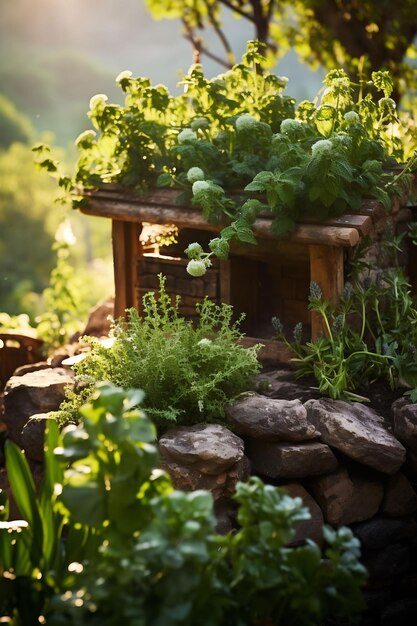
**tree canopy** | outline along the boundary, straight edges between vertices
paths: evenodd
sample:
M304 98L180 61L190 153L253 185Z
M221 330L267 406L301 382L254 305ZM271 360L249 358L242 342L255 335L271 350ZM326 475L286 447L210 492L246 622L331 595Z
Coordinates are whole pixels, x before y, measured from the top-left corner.
M229 11L236 17L243 19L253 25L253 36L267 45L266 53L272 61L277 59L291 48L295 49L302 60L313 66L322 65L327 69L342 67L353 77L369 74L371 70L388 69L395 80L395 95L397 99L416 82L416 71L411 62L417 55L417 49L414 43L417 33L417 13L414 0L320 0L146 0L148 7L155 18L181 19L183 23L186 37L191 41L195 49L217 59L226 65L233 64L234 54L223 26L224 11ZM201 36L206 27L214 28L223 49L223 55L207 50Z

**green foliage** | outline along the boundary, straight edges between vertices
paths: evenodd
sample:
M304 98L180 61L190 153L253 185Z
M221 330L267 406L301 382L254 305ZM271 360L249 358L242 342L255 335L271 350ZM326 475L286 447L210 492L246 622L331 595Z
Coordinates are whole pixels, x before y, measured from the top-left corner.
M13 143L27 143L33 140L34 132L30 120L26 116L19 112L12 102L7 98L0 94L0 147L6 149Z
M254 376L261 368L255 355L259 346L246 349L237 343L242 336L238 328L239 322L232 322L233 311L230 305L218 305L207 299L197 306L198 323L194 324L179 315L179 297L173 305L165 289L165 280L161 275L159 297L150 292L144 295L142 316L134 308L128 311L129 318L127 322L121 320L116 322L113 329L114 344L109 348L94 340L91 345L92 349L80 363L75 366L76 374L86 387L81 398L70 391L68 401L61 405L59 414L62 421L74 420L77 414L77 407L88 395L88 390L96 381L107 380L123 388L136 387L145 390L145 408L149 415L165 426L170 422L189 424L205 421L220 421L224 415L224 408L235 396L251 387Z
M23 144L14 144L6 151L0 152L0 265L1 269L0 288L1 309L15 315L29 308L23 304L27 292L40 292L46 287L49 274L54 264L54 255L52 250L53 234L61 218L61 210L51 211L56 193L53 182L35 170L30 149Z
M204 491L186 493L174 490L166 474L158 469L155 429L139 406L143 394L137 390L126 390L102 384L89 403L81 408L81 425L66 428L58 437L56 425L51 425L47 439L45 481L40 498L36 497L23 455L11 444L8 448L7 469L13 479L12 488L25 521L0 523L0 549L2 553L0 576L0 598L2 613L15 626L29 626L43 619L51 626L113 625L214 626L230 625L251 626L264 620L274 626L319 626L326 618L353 615L364 607L360 590L366 572L359 562L359 543L348 529L325 529L326 546L323 555L313 541L291 549L287 544L294 535L296 522L309 517L300 498L290 498L282 489L264 485L257 477L237 486L235 498L238 505L239 530L224 536L216 535L212 496Z
M242 61L227 72L211 80L206 79L200 65L193 66L181 83L185 92L174 97L163 85L153 86L147 78L134 79L129 71L121 73L116 81L126 94L125 106L110 104L102 93L91 99L89 116L99 134L88 130L77 139L80 157L72 180L60 174L56 163L44 148L39 148L38 163L56 176L64 189L71 189L77 203L86 188L116 182L140 192L153 184L173 186L183 190L177 202L191 202L201 207L205 219L210 223L226 225L208 252L194 258L189 268L196 275L201 275L208 266L212 255L226 258L231 240L254 244L253 225L259 213L270 213L274 235L283 236L294 230L297 222L303 218L319 220L358 209L364 197L376 197L388 209L391 195L411 185L408 170L395 177L388 168L406 159L401 134L407 132L397 115L395 103L390 97L392 82L386 71L374 72L369 83L363 84L359 95L344 70L334 70L327 75L322 95L314 102L301 102L295 111L293 99L283 94L287 81L269 73L259 74L259 66L263 63L262 46L257 42L250 42ZM412 158L407 168L415 167L416 159ZM373 96L378 92L384 96L374 101Z
M65 239L65 228L73 238L69 223L64 221L58 231L53 249L56 253L56 264L51 273L48 287L44 290L43 295L46 311L36 319L38 336L44 341L48 350L54 349L65 344L74 332L79 329L80 323L79 319L80 301L78 294L78 283L75 270L71 263L70 252L70 246L76 241ZM63 236L59 237L61 232Z
M0 612L3 617L15 617L16 621L9 622L21 626L28 626L37 622L47 599L58 582L63 567L68 565L63 556L62 534L64 518L56 504L56 495L55 484L62 481L62 472L53 455L53 451L57 443L59 433L56 423L50 421L46 430L45 449L45 472L40 491L36 489L28 462L20 448L10 441L6 442L5 454L9 480L13 496L22 519L8 521L9 511L8 501L5 493L0 490L0 591Z
M286 338L281 323L275 318L273 322L278 337L284 340L295 355L294 361L300 376L314 376L321 392L335 399L367 400L355 392L378 380L385 380L392 389L404 388L413 399L417 397L417 302L410 292L410 287L402 270L394 267L384 270L375 270L360 258L354 264L352 283L347 283L341 298L336 306L331 306L323 297L319 286L315 282L310 285L309 308L322 318L326 334L303 345L300 333L296 330L292 342ZM389 238L387 244L391 249L394 260L400 248L401 236Z

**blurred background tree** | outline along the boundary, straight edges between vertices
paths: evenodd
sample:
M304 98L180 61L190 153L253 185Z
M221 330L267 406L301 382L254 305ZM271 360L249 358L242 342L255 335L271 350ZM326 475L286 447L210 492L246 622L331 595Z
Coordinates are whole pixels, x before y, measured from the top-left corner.
M35 134L33 126L29 118L18 110L13 102L6 97L0 94L0 148L8 148L12 143L17 142L27 143L34 139Z
M180 19L183 24L185 36L192 44L197 54L205 54L227 66L236 61L232 44L224 27L224 14L226 10L235 17L250 23L253 37L267 44L266 53L272 65L293 47L302 61L315 68L321 65L327 70L343 67L353 80L360 74L382 69L389 70L395 81L394 97L398 100L406 91L416 88L416 69L411 60L416 57L417 13L415 0L322 0L146 0L148 7L156 19ZM215 31L224 55L213 52L205 43L202 34L207 29Z

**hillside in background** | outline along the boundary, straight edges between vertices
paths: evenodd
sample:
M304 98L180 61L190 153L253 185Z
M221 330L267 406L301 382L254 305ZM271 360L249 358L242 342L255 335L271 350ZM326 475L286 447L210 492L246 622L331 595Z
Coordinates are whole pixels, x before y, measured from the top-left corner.
M173 90L182 74L187 71L192 61L191 47L181 36L181 23L166 21L155 22L148 13L143 0L65 0L3 0L0 5L0 91L12 100L18 109L26 113L39 131L52 130L61 146L71 142L83 130L90 127L85 115L91 96L97 93L106 93L112 101L120 101L121 95L115 85L115 78L120 71L128 69L135 75L149 76L153 82L162 82ZM298 98L313 97L320 85L321 75L313 73L298 63L294 55L287 55L276 68L277 74L289 76L288 92ZM228 31L237 53L244 52L246 40L253 35L243 22L230 19ZM210 61L203 61L206 75L212 76L221 72L222 68Z

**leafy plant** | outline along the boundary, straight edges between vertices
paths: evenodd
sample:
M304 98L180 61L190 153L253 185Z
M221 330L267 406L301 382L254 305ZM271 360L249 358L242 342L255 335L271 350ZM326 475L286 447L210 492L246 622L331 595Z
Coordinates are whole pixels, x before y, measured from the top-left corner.
M100 135L88 130L76 140L81 153L73 179L62 176L56 163L46 151L38 147L38 162L55 175L65 189L71 189L79 200L87 188L115 182L140 192L153 184L179 187L178 202L191 202L201 207L205 218L209 223L225 225L219 236L210 243L210 251L189 258L200 263L198 272L207 270L212 254L225 259L232 239L245 243L256 243L252 226L259 214L268 214L272 220L272 231L280 237L294 230L299 219L319 220L358 209L364 196L377 198L389 209L391 195L411 185L408 169L396 175L387 171L388 167L412 157L412 150L405 154L403 138L408 134L397 115L395 102L390 97L394 85L387 71L373 72L371 81L361 85L359 92L343 70L333 70L327 75L322 92L315 102L302 101L295 109L295 100L283 94L287 81L269 73L258 72L264 60L259 42L250 42L241 63L211 81L204 77L201 66L195 64L181 82L184 92L173 97L164 86L154 86L145 78L134 79L129 72L123 72L116 80L126 94L125 106L108 104L105 95L96 96L91 100L89 116ZM409 169L414 168L416 159L411 158ZM377 100L372 99L376 92L382 96Z
M198 323L194 324L179 315L179 297L173 304L165 289L165 279L160 275L159 297L151 292L144 295L142 316L134 308L128 311L128 321L119 320L113 327L114 344L108 349L95 340L91 344L91 352L75 367L77 376L84 388L80 397L70 391L68 401L61 405L60 419L64 421L73 420L77 413L77 406L85 400L96 382L106 379L123 388L135 387L142 388L146 394L145 407L149 415L161 425L166 425L170 422L189 424L205 421L219 421L224 415L224 408L235 396L251 387L255 375L261 368L256 356L259 346L246 349L237 342L242 336L238 328L240 320L233 322L233 308L229 305L218 306L207 298L197 306Z
M64 517L56 505L55 484L62 480L62 472L53 455L58 438L58 429L56 423L51 421L48 426L45 444L45 475L38 495L30 468L22 451L11 441L6 442L5 453L9 479L14 499L21 515L22 519L8 521L9 513L9 504L5 492L0 490L0 611L2 616L15 616L17 625L28 626L38 622L38 618L42 613L47 597L51 595L65 564L61 545Z
M15 522L16 532L11 537L9 521L0 526L0 546L4 553L11 544L15 560L3 560L0 582L3 590L22 588L30 580L30 590L45 589L30 606L30 596L16 594L1 595L3 613L14 626L28 626L40 622L53 626L112 625L122 623L127 625L202 626L251 626L264 622L276 626L286 625L317 626L327 617L353 615L364 607L360 590L366 572L359 562L359 543L348 528L325 529L326 546L323 553L312 541L298 547L288 547L298 522L309 516L300 498L291 498L281 489L264 484L257 478L238 484L235 498L239 508L237 530L225 536L216 534L212 497L208 492L200 491L189 493L174 490L167 475L159 470L154 427L139 406L144 394L138 390L125 390L106 384L100 386L89 403L81 407L79 426L68 426L58 437L55 424L49 437L47 451L48 500L36 501L21 453L9 446L8 471L13 477L12 491L27 522ZM65 532L48 525L48 542L43 542L42 522L47 505L56 519L65 521ZM60 547L61 562L44 556L51 537ZM36 554L31 561L28 552Z
M70 335L76 331L79 325L78 317L80 301L78 295L76 273L70 259L70 247L75 241L69 222L67 221L61 224L56 233L53 249L56 253L56 264L51 272L49 286L44 290L43 295L46 307L46 311L36 318L37 334L45 343L48 350L54 349L64 344L68 340Z
M404 387L414 402L417 398L417 302L411 295L409 285L403 271L397 267L391 267L385 270L373 270L371 265L357 258L352 270L352 283L347 283L337 305L332 306L323 298L320 287L314 282L310 284L309 308L322 318L325 330L324 334L316 340L303 344L301 324L295 327L293 340L288 340L280 321L274 317L273 324L278 338L283 339L294 354L299 376L313 375L317 380L320 391L334 399L341 398L365 401L356 391L377 380L385 380L392 389ZM386 245L391 249L391 255L395 258L398 253L403 235L387 239Z

